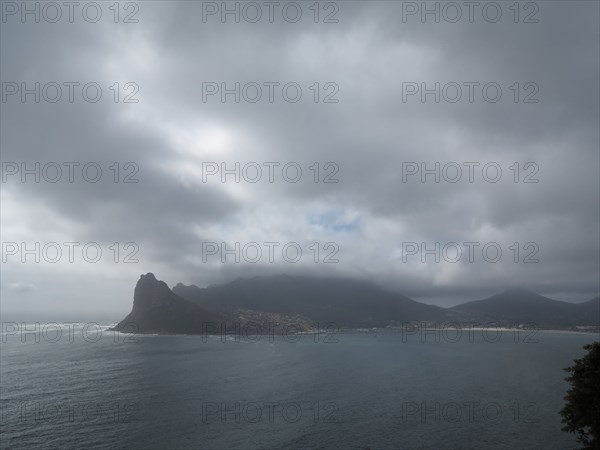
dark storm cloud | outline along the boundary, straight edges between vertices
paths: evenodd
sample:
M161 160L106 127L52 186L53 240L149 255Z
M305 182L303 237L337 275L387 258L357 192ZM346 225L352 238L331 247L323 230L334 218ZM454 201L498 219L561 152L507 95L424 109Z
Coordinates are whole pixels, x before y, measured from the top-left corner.
M179 281L204 285L242 276L284 272L364 277L423 299L473 299L517 284L546 294L571 292L577 299L597 295L599 233L598 178L598 3L539 2L538 24L514 23L507 8L500 23L489 23L477 16L474 23L423 23L413 16L402 22L402 2L339 2L338 24L313 23L311 16L293 25L279 18L272 23L222 23L213 17L203 24L201 3L141 2L138 24L90 23L35 24L10 21L2 24L2 81L35 82L96 81L104 88L101 102L20 103L11 99L2 105L2 162L96 161L105 169L114 162L137 164L139 184L112 183L109 169L100 182L19 183L16 175L3 185L3 240L38 239L49 230L82 241L136 241L140 247L140 264L78 267L89 281L96 272L115 280L106 309L127 309L136 272L152 271L172 285ZM203 263L201 242L269 241L338 242L339 264L237 264ZM501 242L506 254L500 263L402 263L399 252L403 242ZM300 183L237 183L201 182L202 162L297 162L305 169ZM221 102L218 95L203 99L202 83L269 82L299 82L304 94L298 103L284 102L278 94L274 103ZM402 83L464 83L500 83L504 94L498 103L484 102L478 89L475 101L421 103L417 94L403 101ZM418 175L403 183L402 169L405 162L436 164L478 162L475 182L435 183L431 176L422 184ZM30 270L26 263L3 266L3 288L16 303L25 286L62 288L43 263ZM511 263L508 245L534 241L540 248L538 264ZM536 184L513 183L510 166L534 161L539 169ZM113 103L112 83L137 83L139 104ZM309 165L336 163L338 184L312 183ZM314 103L310 85L335 82L339 103ZM491 161L501 165L504 174L497 184L482 180L480 167ZM537 103L522 103L524 83L535 83ZM520 85L520 101L515 104L510 86ZM59 276L73 284L68 266ZM336 223L326 224L314 217L326 217ZM13 231L22 220L22 234Z

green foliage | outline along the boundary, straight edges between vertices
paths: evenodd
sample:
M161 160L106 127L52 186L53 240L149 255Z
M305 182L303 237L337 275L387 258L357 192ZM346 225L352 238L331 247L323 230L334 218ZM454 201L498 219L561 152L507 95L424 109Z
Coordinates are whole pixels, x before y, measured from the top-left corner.
M565 369L570 375L565 379L572 385L565 398L566 404L560 412L562 418L562 422L566 424L561 430L577 434L577 441L582 444L584 450L595 450L600 449L600 342L594 342L583 347L587 352L582 359L575 359L573 365Z

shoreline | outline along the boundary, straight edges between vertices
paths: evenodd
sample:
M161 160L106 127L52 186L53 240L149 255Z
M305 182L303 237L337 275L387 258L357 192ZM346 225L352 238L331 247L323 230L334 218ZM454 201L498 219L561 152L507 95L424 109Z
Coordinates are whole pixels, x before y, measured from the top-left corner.
M400 334L404 333L411 334L416 334L411 331L441 331L441 328L416 328L412 330L393 329L384 327L368 329L360 328L354 328L340 329L335 331L323 329L317 330L300 331L296 333L290 333L290 335L320 335L333 337L337 335L346 334L358 334L371 335L379 333ZM539 332L554 334L565 334L592 335L597 336L600 340L600 331L575 330L557 329L532 329L518 328L496 327L473 327L460 329L466 331L485 331L493 329L494 331L507 332L540 333ZM240 336L240 333L199 333L195 334L185 333L158 333L154 332L146 333L131 333L118 331L113 328L106 328L106 331L110 331L116 333L126 335L153 336L198 336L207 337L211 336L220 337L233 337ZM249 334L250 337L257 336L285 336L280 332L267 332L258 334ZM451 330L456 328L446 328Z
M441 324L437 327L430 324L426 326L412 325L406 327L340 328L313 329L300 331L292 330L285 332L282 328L274 329L265 328L263 332L257 333L255 327L243 332L237 331L227 332L188 333L148 332L130 332L117 330L114 323L109 325L95 322L89 322L94 324L100 332L109 332L121 335L150 336L187 336L244 337L251 341L254 336L267 336L272 337L277 336L286 337L306 335L317 335L332 338L338 335L362 334L366 335L389 334L397 334L414 335L425 332L436 333L477 332L502 332L515 334L532 335L540 333L588 335L600 338L600 330L579 330L555 328L526 328L493 326L485 327L480 326L466 327L459 327ZM0 335L5 336L17 334L22 331L19 326L23 324L29 334L37 332L27 328L36 324L23 322L18 324L16 329L7 330L3 329ZM73 327L73 322L53 322L52 326L72 331L80 331L84 327L78 326ZM42 333L41 329L36 331Z

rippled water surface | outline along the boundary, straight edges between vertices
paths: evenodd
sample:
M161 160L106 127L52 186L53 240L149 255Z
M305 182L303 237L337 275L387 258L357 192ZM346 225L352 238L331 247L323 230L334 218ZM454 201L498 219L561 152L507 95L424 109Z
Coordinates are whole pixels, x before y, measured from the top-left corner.
M55 343L45 335L37 343L31 335L22 343L20 335L4 335L1 351L2 448L71 448L126 449L205 448L225 449L278 448L373 448L539 448L550 449L577 448L574 437L561 431L559 411L567 388L563 369L583 353L582 346L598 336L569 333L538 333L531 342L524 342L525 336L506 331L499 340L477 334L456 339L450 336L374 332L336 335L332 340L324 336L302 335L292 339L260 337L252 341L193 336L138 336L129 338L105 331L95 343L75 332L73 342L64 336Z

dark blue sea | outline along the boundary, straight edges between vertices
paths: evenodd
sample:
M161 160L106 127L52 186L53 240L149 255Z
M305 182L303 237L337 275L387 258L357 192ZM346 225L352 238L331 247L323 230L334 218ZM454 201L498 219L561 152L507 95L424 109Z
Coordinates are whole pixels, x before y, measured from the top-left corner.
M559 413L567 387L564 369L584 353L582 346L599 338L594 334L539 332L532 336L505 330L501 336L476 332L460 336L437 332L415 333L375 330L332 335L206 337L196 336L137 336L116 334L104 328L74 328L67 332L48 329L28 334L8 330L1 338L1 448L6 449L415 449L577 449L575 436L562 432Z

